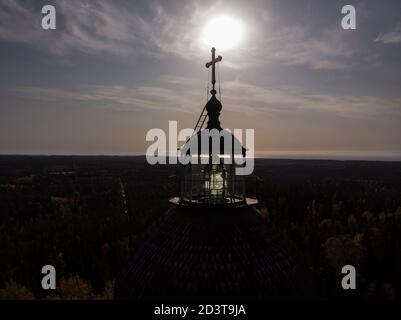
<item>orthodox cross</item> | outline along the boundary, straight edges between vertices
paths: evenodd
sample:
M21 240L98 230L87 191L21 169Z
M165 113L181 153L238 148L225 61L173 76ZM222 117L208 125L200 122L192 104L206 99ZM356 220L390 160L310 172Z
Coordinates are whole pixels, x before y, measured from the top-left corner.
M223 57L219 56L216 59L215 57L215 53L216 49L214 47L211 49L212 55L212 59L210 62L206 63L206 68L210 68L208 67L212 66L212 89L210 93L213 95L217 94L216 93L215 86L216 81L215 76L215 65L216 63L221 61Z

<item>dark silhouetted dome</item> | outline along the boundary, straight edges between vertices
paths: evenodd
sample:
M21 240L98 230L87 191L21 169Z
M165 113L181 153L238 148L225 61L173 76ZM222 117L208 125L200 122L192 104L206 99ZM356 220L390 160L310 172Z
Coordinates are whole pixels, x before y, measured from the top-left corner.
M208 101L206 105L206 109L208 113L212 112L216 112L220 113L222 109L222 105L220 101L214 96L216 95L212 95L212 96Z
M206 104L205 108L208 114L208 120L207 129L211 129L215 128L220 130L221 128L219 120L219 116L222 109L222 105L220 101L214 96L216 95L212 95L212 96Z
M215 300L234 299L249 300L284 297L289 298L310 296L312 289L309 274L298 254L287 241L283 240L271 224L266 221L255 208L249 206L237 208L208 208L176 206L166 212L165 216L150 228L137 240L127 261L123 262L117 276L115 291L115 299L156 300Z

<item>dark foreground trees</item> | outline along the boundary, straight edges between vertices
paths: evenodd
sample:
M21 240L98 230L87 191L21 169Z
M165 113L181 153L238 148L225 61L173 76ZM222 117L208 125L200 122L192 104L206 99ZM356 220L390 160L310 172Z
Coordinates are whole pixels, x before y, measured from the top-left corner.
M34 158L18 158L7 159L0 157L0 299L95 299L112 298L112 288L118 262L124 258L133 239L168 208L167 198L174 192L175 182L167 178L178 171L172 166L149 167L143 158ZM358 271L356 295L366 298L388 299L401 297L401 174L401 163L332 162L324 161L256 160L256 174L261 178L248 184L248 193L257 196L263 206L262 213L299 247L317 278L321 296L330 297L345 296L338 280L342 264L353 264ZM57 271L57 291L49 293L41 288L41 267L47 264L54 265ZM127 213L121 192L121 182L126 194Z

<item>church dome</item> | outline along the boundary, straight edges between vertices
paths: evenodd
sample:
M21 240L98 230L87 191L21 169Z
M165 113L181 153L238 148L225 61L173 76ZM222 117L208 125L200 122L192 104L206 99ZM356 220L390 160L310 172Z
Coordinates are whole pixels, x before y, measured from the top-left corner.
M234 299L253 300L272 298L295 298L306 297L311 294L309 275L299 255L287 241L283 240L271 224L266 221L255 208L249 206L231 209L198 208L181 206L175 206L166 212L162 219L143 234L137 241L116 280L115 295L116 299L153 300L167 301L172 300L230 300Z
M209 112L207 113L214 112L221 112L222 108L222 104L221 103L215 96L216 95L212 95L211 100L210 98L206 105L206 110Z
M208 101L205 106L206 112L207 110L208 118L207 129L216 129L220 130L222 129L220 125L219 119L220 113L222 109L222 105L220 101L217 99L215 95L212 95L212 96Z

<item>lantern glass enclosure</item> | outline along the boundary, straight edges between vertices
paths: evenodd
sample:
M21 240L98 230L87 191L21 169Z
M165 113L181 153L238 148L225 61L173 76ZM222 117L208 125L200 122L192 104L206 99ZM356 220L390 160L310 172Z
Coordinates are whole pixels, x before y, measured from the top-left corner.
M246 164L237 164L234 160L234 153L228 154L219 154L220 163L214 164L211 155L194 155L199 158L197 163L190 163L181 166L181 200L186 203L201 204L242 204L246 202L245 191L245 183L244 176L236 175L236 168ZM225 163L224 159L228 156L232 159L231 163ZM208 161L201 162L201 157L208 158ZM237 139L235 143L239 143ZM191 144L191 141L186 142ZM240 156L243 157L242 153ZM242 146L240 150L242 151Z

